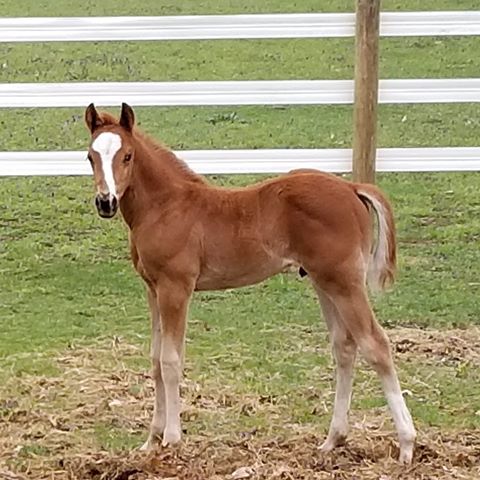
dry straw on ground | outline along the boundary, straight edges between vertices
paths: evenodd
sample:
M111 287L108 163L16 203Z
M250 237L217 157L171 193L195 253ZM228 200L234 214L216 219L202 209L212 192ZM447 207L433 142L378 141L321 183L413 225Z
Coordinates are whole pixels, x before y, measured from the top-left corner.
M352 431L347 445L328 455L323 455L318 449L324 434L307 425L285 425L265 431L246 431L218 432L212 429L201 435L189 433L180 447L168 449L159 448L147 454L135 450L116 452L99 448L90 435L100 421L125 433L144 434L148 425L152 400L152 391L148 373L127 368L121 359L144 354L137 346L115 342L90 348L74 348L54 360L63 372L55 377L22 376L10 379L0 392L0 480L44 479L67 480L134 480L157 479L199 480L278 479L388 480L407 479L429 480L442 479L480 479L480 431L443 431L421 428L414 463L410 468L401 467L395 460L397 449L394 435L384 423L387 416L385 412L367 423L352 415ZM421 362L461 363L467 359L480 367L480 335L478 330L439 332L398 329L390 332L398 356ZM255 397L240 397L202 387L189 380L184 384L185 416L192 419L203 413L217 409L219 416L228 409L254 408L257 414L276 414L276 406Z

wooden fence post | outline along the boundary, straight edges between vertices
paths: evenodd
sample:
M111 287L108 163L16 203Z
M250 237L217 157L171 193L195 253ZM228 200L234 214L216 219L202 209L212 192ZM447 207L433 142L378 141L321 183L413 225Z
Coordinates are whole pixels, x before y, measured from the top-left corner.
M380 5L380 0L357 0L356 12L355 71L354 116L353 163L352 169L354 181L358 182L375 183L375 175L377 117L378 89L378 52Z

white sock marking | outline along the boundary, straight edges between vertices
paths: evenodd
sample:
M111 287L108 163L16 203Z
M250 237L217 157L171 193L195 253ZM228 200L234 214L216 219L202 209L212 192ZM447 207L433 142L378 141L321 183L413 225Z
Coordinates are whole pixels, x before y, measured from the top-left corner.
M403 441L412 442L415 438L415 429L412 418L402 394L398 380L395 376L390 375L383 378L382 381L387 401L391 410L393 419L396 426L401 443Z
M116 196L116 187L113 172L113 160L115 155L121 147L122 144L120 135L109 132L104 132L99 135L92 144L92 149L99 153L104 176L105 182L111 195Z

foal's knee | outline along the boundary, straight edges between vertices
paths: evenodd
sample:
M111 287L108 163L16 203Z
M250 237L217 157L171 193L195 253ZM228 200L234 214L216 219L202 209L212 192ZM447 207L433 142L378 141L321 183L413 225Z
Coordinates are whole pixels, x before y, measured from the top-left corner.
M180 356L176 351L172 350L168 350L162 353L160 361L161 374L165 382L169 384L180 381L181 373L181 360Z

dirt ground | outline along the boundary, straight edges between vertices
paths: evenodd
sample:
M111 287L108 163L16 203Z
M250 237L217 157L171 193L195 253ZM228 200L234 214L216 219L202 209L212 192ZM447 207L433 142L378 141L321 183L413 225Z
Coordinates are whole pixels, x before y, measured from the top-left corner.
M186 445L175 449L159 450L146 454L135 452L129 454L113 455L103 452L87 452L73 456L59 457L46 463L32 464L27 474L16 474L7 470L0 470L0 475L6 479L102 479L115 480L166 479L172 480L237 479L247 478L258 479L374 479L383 480L406 479L480 479L480 442L478 436L473 433L448 437L434 434L422 437L417 447L414 465L409 468L402 468L392 457L398 453L390 438L385 438L380 435L354 435L350 442L352 446L343 448L328 456L322 456L317 449L321 438L310 435L296 436L287 440L273 439L269 441L246 440L238 442L223 441L199 442L186 441Z
M132 449L114 453L100 449L82 435L82 430L92 428L100 419L127 432L146 432L151 408L152 390L147 374L125 367L113 373L108 363L142 353L138 347L125 344L115 344L93 349L76 348L55 359L63 374L56 376L23 376L7 382L0 397L0 480L44 479L67 480L144 480L148 479L191 480L285 479L382 480L411 479L425 480L480 479L480 431L441 431L437 429L420 428L413 466L407 468L399 465L395 459L398 453L395 436L384 424L387 413L367 423L352 417L352 428L347 445L326 456L318 450L325 434L302 426L270 432L268 436L255 430L218 434L208 431L203 435L187 433L181 446L144 453ZM404 329L390 330L393 347L399 360L403 357L431 363L459 364L467 359L480 367L480 334L478 330L439 332ZM182 392L187 406L186 415L194 416L196 410L211 409L226 402L211 392L202 397L194 383L187 380ZM243 402L240 397L227 402ZM140 387L132 390L132 384Z

